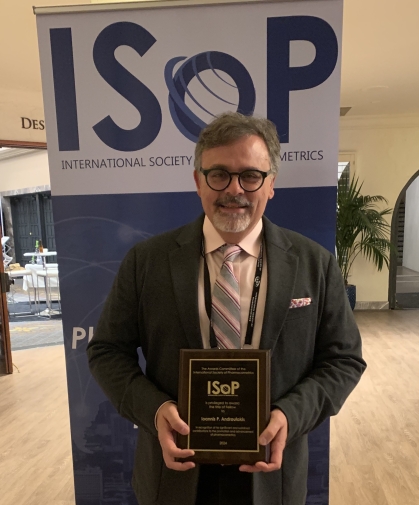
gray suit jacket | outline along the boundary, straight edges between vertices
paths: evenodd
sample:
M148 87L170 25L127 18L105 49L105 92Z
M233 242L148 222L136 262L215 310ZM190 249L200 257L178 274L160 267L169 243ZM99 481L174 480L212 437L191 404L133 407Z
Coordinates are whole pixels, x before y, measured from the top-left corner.
M179 229L152 238L133 247L123 261L88 349L90 368L95 378L120 414L139 426L139 434L133 478L133 485L141 505L194 505L200 467L186 472L168 470L164 463L154 424L155 412L164 401L177 398L178 382L179 348L202 348L198 309L198 278L203 216L197 220ZM277 227L264 217L264 233L268 272L267 295L260 348L272 350L271 396L273 405L281 409L288 419L289 432L281 470L267 474L253 474L254 505L305 505L308 456L307 434L329 416L336 414L358 381L366 366L361 356L361 339L346 296L341 274L333 256L318 244L296 233ZM311 297L312 305L289 310L291 298ZM138 366L137 349L140 345L147 360L146 376Z

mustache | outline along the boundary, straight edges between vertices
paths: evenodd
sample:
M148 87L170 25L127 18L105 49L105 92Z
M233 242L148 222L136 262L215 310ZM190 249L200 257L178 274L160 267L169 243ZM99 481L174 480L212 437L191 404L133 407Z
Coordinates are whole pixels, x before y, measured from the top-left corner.
M243 195L232 196L228 195L225 195L218 197L214 204L217 206L222 206L233 205L243 207L253 207L253 203L247 200L247 198Z

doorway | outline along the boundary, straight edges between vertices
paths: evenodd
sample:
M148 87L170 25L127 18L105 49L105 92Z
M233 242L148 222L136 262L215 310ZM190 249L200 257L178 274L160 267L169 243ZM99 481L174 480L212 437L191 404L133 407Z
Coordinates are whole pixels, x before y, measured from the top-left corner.
M35 250L35 241L41 239L44 246L51 251L56 249L52 209L51 193L48 191L10 197L10 202L12 215L15 257L17 263L23 264L28 261L24 257L25 253Z
M389 309L419 309L419 170L409 180L401 192L396 202L391 223L391 241L397 250L392 252L390 258L389 281Z
M10 326L10 349L16 360L14 352L32 348L63 344L59 282L58 262L54 231L52 202L49 181L46 177L48 166L47 151L15 149L11 148L0 154L0 172L9 176L1 178L3 191L0 192L0 211L3 234L7 237L7 253L11 261L7 263L6 273L14 282L7 294L7 307ZM42 250L36 250L36 240L42 240ZM39 184L35 185L37 175L40 175Z

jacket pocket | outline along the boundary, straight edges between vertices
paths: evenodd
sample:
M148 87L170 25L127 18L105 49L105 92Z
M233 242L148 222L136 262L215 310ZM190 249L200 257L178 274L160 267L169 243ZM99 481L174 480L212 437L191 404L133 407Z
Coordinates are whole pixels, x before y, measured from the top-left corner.
M285 323L289 321L306 317L312 317L315 315L316 309L316 304L312 302L311 304L306 306L295 308L289 309L288 312L287 316L285 320Z

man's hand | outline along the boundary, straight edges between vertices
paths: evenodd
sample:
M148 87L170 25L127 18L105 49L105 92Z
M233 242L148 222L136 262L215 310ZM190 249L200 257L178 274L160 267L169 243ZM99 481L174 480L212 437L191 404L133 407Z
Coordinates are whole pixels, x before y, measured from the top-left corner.
M245 472L269 472L280 469L282 464L283 451L285 447L288 433L288 426L287 419L283 412L278 409L274 409L271 413L269 424L259 437L259 442L262 446L271 443L271 454L269 463L262 462L258 462L254 465L241 465L238 470Z
M162 450L164 462L169 469L180 471L185 471L195 467L195 463L191 462L176 462L174 458L185 458L194 455L194 451L187 449L179 449L176 445L174 431L186 436L189 432L189 426L179 417L177 406L173 403L165 403L160 409L157 414L156 425L158 433L158 437Z

